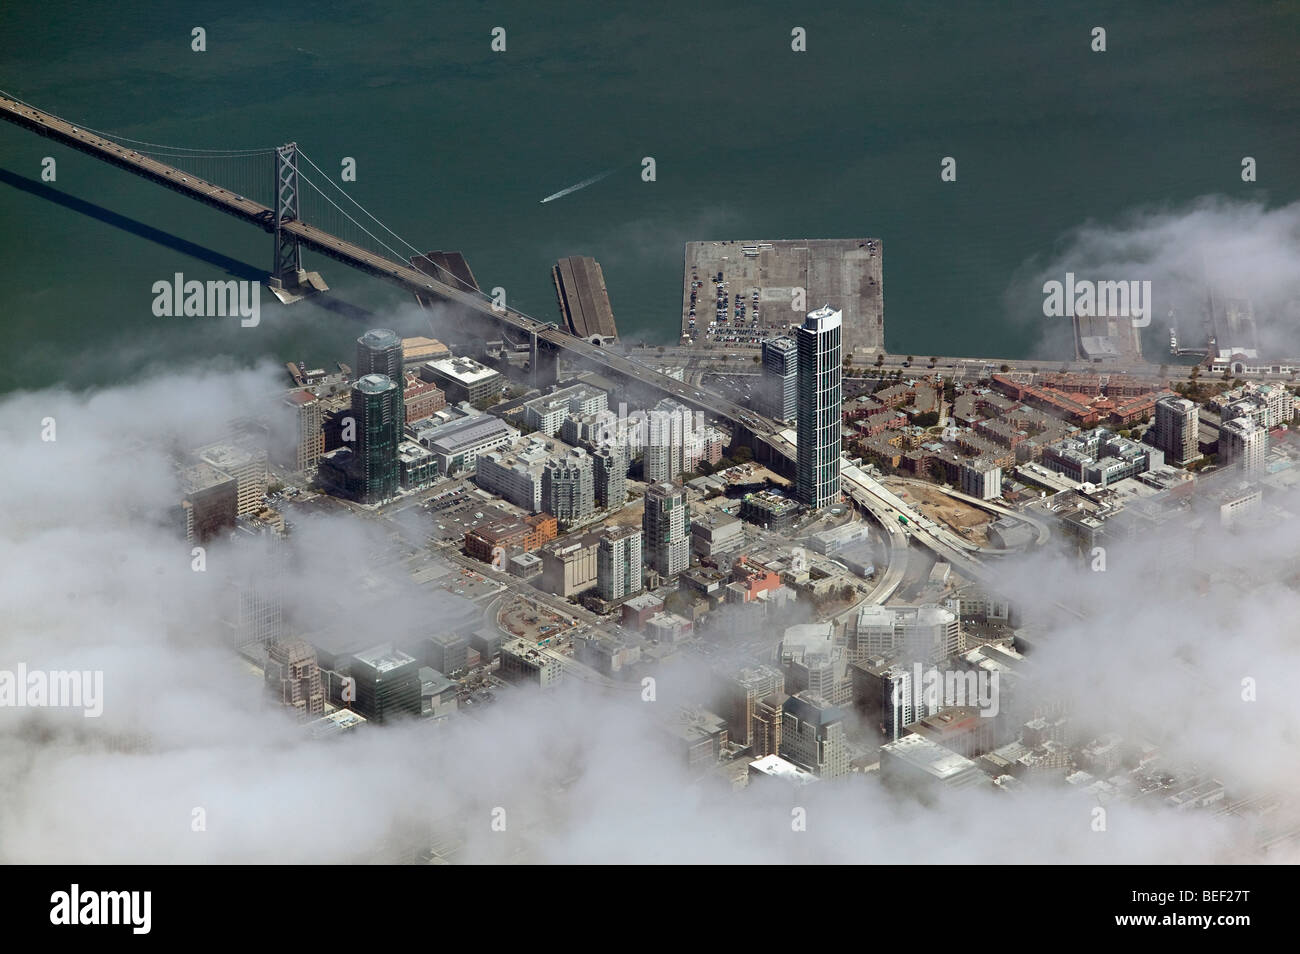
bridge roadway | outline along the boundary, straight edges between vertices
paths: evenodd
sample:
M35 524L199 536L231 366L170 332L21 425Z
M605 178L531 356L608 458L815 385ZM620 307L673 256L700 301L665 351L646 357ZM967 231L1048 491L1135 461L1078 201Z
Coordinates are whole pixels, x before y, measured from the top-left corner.
M281 223L281 231L296 238L302 246L394 284L410 292L435 295L524 334L550 347L628 380L635 381L706 415L725 418L761 440L780 431L779 424L749 409L712 392L693 387L524 314L498 306L479 295L456 288L403 263L395 262L299 220ZM275 211L243 196L82 129L58 117L0 95L0 116L16 125L63 144L268 231L275 231ZM788 443L773 444L776 453L791 457ZM272 160L268 158L267 177L273 176Z

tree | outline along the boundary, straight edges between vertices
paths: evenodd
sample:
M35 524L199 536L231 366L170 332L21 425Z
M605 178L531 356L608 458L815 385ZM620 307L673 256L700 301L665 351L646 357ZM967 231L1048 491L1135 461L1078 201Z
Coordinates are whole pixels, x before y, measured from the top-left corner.
M761 362L761 355L754 355L752 359L753 363L757 364Z
M735 449L733 456L736 461L742 463L746 463L753 460L753 452L751 448L745 445L741 445Z
M1039 372L1039 368L1036 366L1034 366L1030 369L1032 374L1036 374Z
M914 359L912 355L907 355L906 358L906 363L910 365L910 364Z
M1002 364L999 369L1001 373L1006 373L1010 371L1010 366L1006 364Z
M877 368L881 367L883 365L885 358L883 352L877 354L875 364ZM1293 375L1294 378L1294 372Z

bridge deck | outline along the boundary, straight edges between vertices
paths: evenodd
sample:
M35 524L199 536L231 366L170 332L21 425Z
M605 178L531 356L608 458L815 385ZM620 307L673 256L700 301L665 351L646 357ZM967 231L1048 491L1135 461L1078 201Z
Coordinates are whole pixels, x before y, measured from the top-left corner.
M497 307L485 297L458 289L405 264L393 261L301 221L282 222L281 231L297 238L300 244L340 262L386 280L414 294L426 297L432 295L459 304L479 315L534 337L553 350L561 350L596 367L652 388L696 410L727 419L760 439L780 430L776 424L753 411L710 392L689 386L514 310ZM128 171L273 233L275 212L264 205L82 129L58 117L0 95L0 118ZM268 157L268 177L273 175L273 165ZM784 447L776 446L776 452L787 457Z

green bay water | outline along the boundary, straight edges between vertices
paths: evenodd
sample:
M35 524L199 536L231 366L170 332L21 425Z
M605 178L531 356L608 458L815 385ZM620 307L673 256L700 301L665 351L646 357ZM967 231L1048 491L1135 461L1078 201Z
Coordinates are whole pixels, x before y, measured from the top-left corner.
M602 263L620 331L626 338L672 343L679 330L683 245L690 240L868 237L883 239L886 342L890 351L1025 357L1042 352L1042 321L1008 308L1005 291L1027 262L1050 255L1067 231L1087 221L1112 222L1140 205L1176 206L1208 193L1283 205L1300 198L1300 5L1292 3L908 3L796 6L781 4L412 4L389 10L338 0L282 7L249 3L158 5L70 3L0 10L0 88L76 123L152 142L195 147L263 147L293 140L337 178L343 156L356 158L358 179L343 188L400 234L425 249L461 249L483 287L503 286L511 305L543 319L558 316L549 268L562 255L591 254ZM329 297L284 308L264 294L260 326L241 329L237 319L157 318L150 309L156 280L264 278L271 255L270 235L5 123L0 129L0 311L10 349L2 389L102 386L194 358L349 360L356 335L378 320L408 334L428 332L402 292L328 260L306 255L333 289ZM540 199L609 169L613 175L551 203ZM1244 155L1258 160L1259 182L1239 180ZM956 183L939 180L944 155L959 162ZM790 51L794 26L807 30L807 53ZM1107 29L1107 52L1090 50L1091 29ZM57 160L56 182L39 180L44 156ZM195 26L206 30L207 52L190 50ZM506 52L490 50L496 26L506 29ZM640 179L645 156L656 161L657 181Z

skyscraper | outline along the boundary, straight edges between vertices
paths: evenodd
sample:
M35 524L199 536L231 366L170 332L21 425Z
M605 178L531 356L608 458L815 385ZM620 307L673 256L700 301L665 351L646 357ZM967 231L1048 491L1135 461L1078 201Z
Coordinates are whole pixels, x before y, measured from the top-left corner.
M647 564L665 578L675 576L688 568L690 555L690 514L684 491L679 485L667 482L649 485L645 493L643 521Z
M294 708L302 719L320 716L324 711L324 694L316 652L304 639L274 640L268 647L268 657L264 672L265 685L271 699L278 704Z
M1198 443L1199 437L1199 417L1197 405L1190 400L1168 396L1155 403L1154 444L1164 452L1166 461L1181 467L1199 457Z
M352 415L355 420L357 446L353 460L357 496L365 503L375 503L395 497L398 486L398 466L397 447L401 437L403 392L401 387L390 378L379 374L368 374L357 381L352 392Z
M812 692L799 692L785 700L779 755L823 779L846 775L849 770L849 758L841 711Z
M797 386L797 344L789 336L763 340L761 347L762 361L762 381L763 405L761 410L777 420L786 421L795 419L798 393Z
M351 675L355 682L355 709L371 721L383 723L405 716L420 717L422 708L421 701L422 683L419 674L419 663L415 658L394 648L393 643L386 643L352 656Z
M404 384L403 373L403 356L401 339L394 331L387 329L371 329L357 339L357 355L354 376L357 380L369 374L380 374L388 377L400 386Z
M599 539L597 554L597 589L601 598L608 601L619 600L641 592L643 585L643 562L642 549L643 533L639 528L625 526L607 529Z
M803 325L796 329L797 359L797 447L796 488L799 501L810 508L820 509L838 500L840 494L841 367L841 336L842 314L826 306L808 314Z
M401 416L398 421L398 436L400 441L405 425L405 413L404 392L407 384L403 371L403 354L401 338L393 331L388 329L372 329L357 339L357 366L354 370L354 379L359 382L365 376L378 374L388 378L400 389L398 406Z

